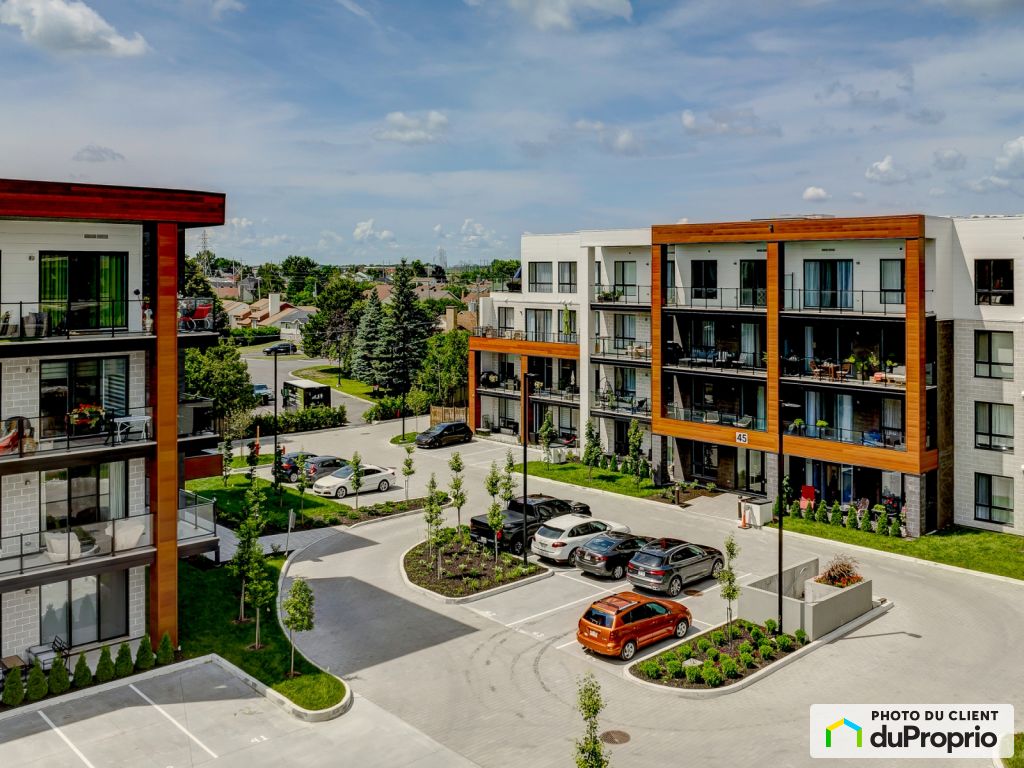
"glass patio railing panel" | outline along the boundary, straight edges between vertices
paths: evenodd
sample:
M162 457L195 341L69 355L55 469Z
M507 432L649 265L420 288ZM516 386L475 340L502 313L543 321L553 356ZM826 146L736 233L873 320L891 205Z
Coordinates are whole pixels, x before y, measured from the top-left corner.
M592 338L592 354L601 356L645 360L651 360L651 343L647 341L640 341L630 338L605 336Z
M12 416L0 421L0 461L49 452L71 452L105 446L116 446L128 443L152 440L152 409L148 407L136 408L107 408L95 403L80 405L68 412L39 416Z
M906 450L905 434L903 430L888 428L882 428L866 430L859 430L840 428L821 422L811 425L796 419L784 422L784 428L787 435L844 443L902 451Z
M709 408L701 409L687 407L676 403L671 403L666 406L667 415L674 419L696 423L710 424L733 427L740 429L756 431L766 431L766 420L752 415L737 413L727 410L722 410Z
M179 490L178 519L178 541L209 536L216 534L216 510L214 500L207 498L186 490Z
M56 338L68 338L72 336L146 334L152 333L153 309L148 301L140 299L97 299L83 300L50 300L35 302L24 301L0 303L0 341L21 341Z
M619 283L621 284L595 284L593 291L593 301L597 303L631 305L649 305L651 301L651 286L646 285Z

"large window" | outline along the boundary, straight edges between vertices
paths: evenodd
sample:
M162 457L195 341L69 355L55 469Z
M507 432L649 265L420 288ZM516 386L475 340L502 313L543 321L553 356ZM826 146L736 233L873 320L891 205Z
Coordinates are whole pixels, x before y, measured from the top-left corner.
M514 327L514 307L498 307L498 326L500 330L512 330Z
M976 331L975 338L975 376L983 378L1013 379L1013 332Z
M40 428L42 437L90 435L105 432L107 419L127 415L127 357L93 358L59 361L46 360L41 363L39 388Z
M530 292L539 293L537 292L551 293L553 288L552 279L552 264L549 262L530 262L528 266L528 275L529 281L528 288Z
M1014 305L1013 276L1013 259L995 259L993 260L975 260L975 282L976 304L993 304Z
M853 305L853 260L821 259L821 260L804 260L804 307L810 308L841 309L851 309Z
M628 297L638 297L637 272L637 265L635 261L614 261L614 290L623 296Z
M88 576L68 581L42 585L40 589L40 643L50 644L57 635L73 646L108 640L126 635L128 631L128 571L122 570L102 573L97 576Z
M905 304L905 262L901 259L882 259L880 263L880 304Z
M694 442L692 445L692 475L697 477L717 479L718 473L718 464L719 458L717 444Z
M40 475L40 502L41 530L54 531L65 531L70 527L81 537L87 534L93 539L97 531L92 530L94 524L126 517L128 508L126 475L127 467L126 462L120 461L95 465L42 471Z
M577 289L577 266L576 262L558 262L558 276L559 282L558 291L564 293L575 293Z
M614 328L614 345L615 349L626 349L633 346L636 341L636 315L615 314L613 322Z
M531 341L551 341L551 310L526 309L525 314L527 339Z
M740 260L740 306L757 307L767 306L767 262L763 260Z
M1006 451L1013 450L1013 406L1008 404L981 402L975 402L975 447L984 449Z
M577 332L577 311L564 307L556 312L559 325L559 334L558 341L565 343L575 343L578 341Z
M636 370L632 368L622 368L616 367L614 370L614 378L615 390L617 397L625 399L631 399L635 397L636 393Z
M717 300L717 291L718 287L717 276L717 260L693 260L691 264L691 282L693 294L693 299L704 300Z
M126 253L66 252L39 252L40 284L40 304L50 326L50 332L60 334L69 331L125 327L127 315L127 288Z
M1012 478L1001 476L975 473L975 519L988 522L1007 524L1013 524L1013 501L1014 491Z

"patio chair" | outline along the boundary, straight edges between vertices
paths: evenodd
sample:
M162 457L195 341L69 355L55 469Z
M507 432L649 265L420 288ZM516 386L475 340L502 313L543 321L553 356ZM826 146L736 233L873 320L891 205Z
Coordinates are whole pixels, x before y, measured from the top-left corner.
M717 411L706 411L704 415L704 423L719 423L721 419L720 418L720 413Z
M745 415L740 418L736 419L734 426L741 428L745 428L749 427L752 423L752 417L748 415Z
M826 370L819 365L816 360L812 359L809 362L809 366L813 377L817 379L824 379L826 376Z
M644 411L647 405L647 398L641 398L632 405L631 410L633 413L642 412Z

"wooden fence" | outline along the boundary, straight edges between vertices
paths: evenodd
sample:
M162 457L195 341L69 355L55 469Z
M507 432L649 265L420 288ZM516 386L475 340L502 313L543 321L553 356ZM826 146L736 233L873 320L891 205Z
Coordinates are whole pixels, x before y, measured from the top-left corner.
M431 406L430 413L430 424L433 426L439 423L453 421L468 421L468 407L455 407Z

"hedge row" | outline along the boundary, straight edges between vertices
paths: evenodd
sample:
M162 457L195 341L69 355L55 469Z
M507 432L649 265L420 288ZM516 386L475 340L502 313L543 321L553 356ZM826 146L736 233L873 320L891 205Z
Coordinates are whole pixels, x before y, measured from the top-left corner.
M335 408L326 406L317 406L294 411L285 411L280 413L278 417L278 430L279 434L291 433L344 426L347 422L346 408L342 405ZM274 414L260 414L254 418L248 430L247 437L255 436L258 426L260 435L274 434Z

